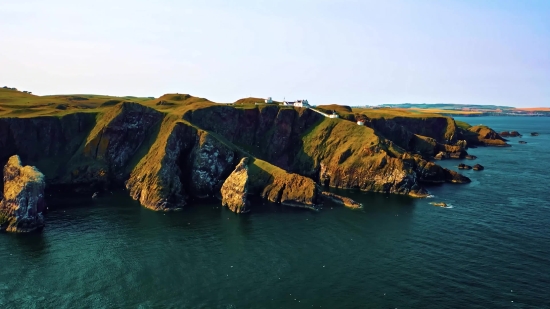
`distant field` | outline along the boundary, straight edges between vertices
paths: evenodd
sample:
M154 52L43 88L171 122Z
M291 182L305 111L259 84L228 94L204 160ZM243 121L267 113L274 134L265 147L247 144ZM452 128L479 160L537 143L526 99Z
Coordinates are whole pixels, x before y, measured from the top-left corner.
M412 108L408 110L414 111L422 113L433 113L442 114L463 115L468 115L481 114L481 112L471 111L452 110L444 109L433 109L427 108L429 109L422 109Z
M522 111L541 112L550 112L550 107L539 107L537 108L517 108L516 110Z

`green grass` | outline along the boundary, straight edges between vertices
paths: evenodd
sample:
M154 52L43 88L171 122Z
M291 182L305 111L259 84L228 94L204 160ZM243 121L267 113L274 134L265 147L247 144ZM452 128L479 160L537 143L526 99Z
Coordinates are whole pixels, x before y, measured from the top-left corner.
M380 143L379 139L372 129L364 126L359 126L352 122L340 119L335 119L325 118L303 135L302 139L303 145L303 153L300 153L295 163L304 167L308 165L316 166L322 161L326 160L330 161L337 160L342 167L353 166L364 159L369 158L362 155L365 151L365 148L369 148Z
M467 130L471 128L472 126L469 124L465 122L457 120L455 120L456 125L460 128L464 130Z

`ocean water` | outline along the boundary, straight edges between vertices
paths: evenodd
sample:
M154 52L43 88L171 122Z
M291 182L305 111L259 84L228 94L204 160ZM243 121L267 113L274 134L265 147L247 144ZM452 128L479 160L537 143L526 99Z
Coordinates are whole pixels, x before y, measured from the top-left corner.
M273 206L258 206L251 214L235 215L215 202L203 202L178 213L166 214L148 211L119 191L95 200L88 199L52 200L46 219L47 226L42 234L28 235L0 234L0 308L550 308L550 118L504 117L461 118L472 124L486 124L497 130L515 130L527 135L510 139L511 148L478 148L469 150L479 158L467 164L480 163L487 168L483 171L460 171L472 179L472 184L429 186L434 198L414 199L408 197L340 191L364 204L364 210L351 210L335 205L327 205L319 212ZM461 161L441 161L444 166L454 169ZM439 208L428 203L443 201L452 208ZM539 137L528 136L531 131L541 132ZM518 144L517 140L526 140L528 144Z

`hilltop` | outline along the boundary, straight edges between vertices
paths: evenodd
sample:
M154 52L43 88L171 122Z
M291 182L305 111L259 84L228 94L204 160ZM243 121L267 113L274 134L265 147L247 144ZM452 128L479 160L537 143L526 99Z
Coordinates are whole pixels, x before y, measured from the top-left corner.
M39 96L10 89L0 89L0 162L3 166L10 156L18 154L25 165L35 165L45 176L47 189L51 192L101 193L111 188L125 187L131 196L147 208L164 211L180 209L195 199L209 197L221 198L221 187L244 157L250 159L245 178L242 165L239 174L231 179L246 179L245 183L229 185L240 193L287 205L317 209L322 203L322 191L330 187L422 197L428 194L426 186L431 183L467 183L468 178L429 161L442 152L449 158L465 158L468 145L488 145L499 136L488 128L478 132L463 124L459 126L452 118L436 114L413 113L394 109L364 109L333 105L315 107L320 111L337 111L341 118L328 118L312 109L274 104L256 104L259 98L246 98L235 104L217 103L187 94L167 94L157 98L121 97L94 95L67 95ZM365 125L357 125L358 120L364 121Z

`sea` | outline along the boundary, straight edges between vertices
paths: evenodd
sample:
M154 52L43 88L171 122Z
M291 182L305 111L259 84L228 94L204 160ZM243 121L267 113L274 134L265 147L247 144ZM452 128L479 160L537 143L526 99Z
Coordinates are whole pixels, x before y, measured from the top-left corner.
M113 192L94 200L87 198L50 199L45 228L41 234L24 235L0 234L0 308L439 308L550 308L550 117L456 117L473 125L484 124L498 130L517 130L524 136L510 139L511 148L479 147L468 151L478 157L475 161L445 160L438 163L455 171L460 162L472 165L478 163L486 167L483 171L459 171L472 179L471 184L447 184L427 187L433 197L418 199L401 196L335 190L364 204L364 210L353 210L329 203L319 212L272 205L259 205L249 214L237 215L224 208L216 201L201 201L178 213L157 213L141 207L124 192ZM445 202L448 208L436 207L430 202ZM540 136L529 136L535 130Z

